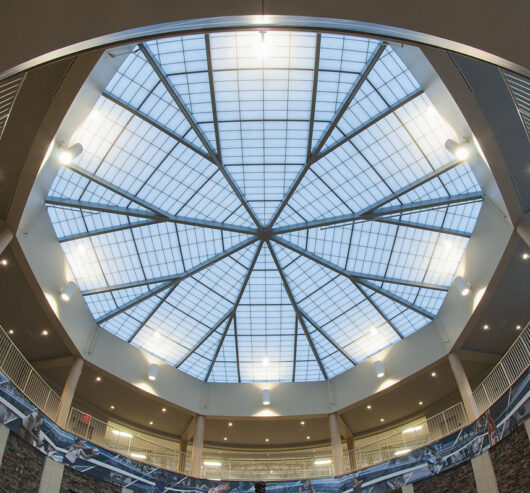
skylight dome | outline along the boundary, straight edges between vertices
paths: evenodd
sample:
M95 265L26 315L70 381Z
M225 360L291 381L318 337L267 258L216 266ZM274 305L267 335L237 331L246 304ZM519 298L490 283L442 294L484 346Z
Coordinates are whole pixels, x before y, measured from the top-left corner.
M61 168L47 197L48 212L78 285L97 323L119 337L202 380L219 382L310 381L333 377L426 325L437 313L454 276L479 213L482 194L467 162L455 159L443 146L447 139L456 139L391 46L377 40L352 36L268 30L266 56L256 55L262 33L250 31L189 35L150 41L134 47L71 142L79 142L85 150L73 163Z

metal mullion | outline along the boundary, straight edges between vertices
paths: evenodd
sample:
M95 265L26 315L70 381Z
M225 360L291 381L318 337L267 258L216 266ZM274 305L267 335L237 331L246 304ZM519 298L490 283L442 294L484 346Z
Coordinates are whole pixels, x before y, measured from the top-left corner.
M327 148L318 155L318 160L334 151L367 129L381 120L394 113L398 109L413 100L425 92L421 89L419 89L402 99L392 105L386 105L389 107L373 117L356 129L347 134L345 134L343 138L339 140Z
M309 298L315 294L319 291L333 282L341 276L338 273L337 275L333 277L317 288L308 294L306 295L301 299L300 298L300 303L301 303Z
M238 382L241 383L240 359L239 352L238 338L237 327L237 318L235 313L234 315L234 320L233 318L234 328L234 337L236 353L237 375L238 373Z
M330 193L334 195L353 215L354 211L351 208L337 193L333 188L328 185L326 181L311 168L309 171L321 182L322 182L324 186L328 189Z
M450 205L461 203L475 202L483 199L482 192L473 192L464 194L454 195L450 197L438 198L404 204L382 208L377 204L355 214L315 220L272 229L271 234L276 235L319 227L323 227L358 221L364 221L405 212L409 212L421 210L428 210ZM397 198L401 193L400 194L380 201L385 204Z
M154 120L149 116L138 109L136 109L124 101L105 91L102 94L105 98L133 114L132 115L137 117L149 124L161 132L198 154L205 159L213 163L212 158L206 153L184 138L189 133L189 129L182 137Z
M311 155L314 124L314 120L316 104L317 91L318 87L319 69L320 54L321 40L321 33L317 33L315 52L314 74L312 96L310 118L310 124L308 137L307 154L307 159L308 161Z
M360 282L385 282L394 284L398 284L416 287L432 289L443 291L447 291L448 287L423 283L401 279L391 278L387 278L383 276L379 276L348 271L337 265L319 256L301 248L285 240L273 237L273 241L288 249L289 249L302 256L305 257L326 268L349 279L354 279Z
M356 365L355 360L351 358L349 354L344 351L337 342L322 329L312 318L308 316L306 312L301 309L300 310L301 315L315 328L315 330L318 332L339 352L349 361L354 365Z
M351 224L350 238L349 242L348 247L344 269L346 269L347 270L350 257L351 248L353 239L353 236L355 224L353 221Z
M140 326L138 328L128 340L128 343L131 343L141 330L147 323L150 319L162 305L172 293L179 283L175 283L153 308L144 319L140 322Z
M402 340L403 336L397 328L386 315L376 302L372 299L356 281L352 280L352 281L355 286L363 295L366 299L379 314L387 323Z
M215 152L213 150L208 140L204 135L178 94L167 78L161 67L151 53L148 47L142 43L139 43L139 47L145 57L181 112L195 132L216 166L219 168L225 179L245 208L258 229L263 229L254 212L246 200L243 194L226 169Z
M227 333L229 327L235 316L236 312L245 290L262 248L264 242L260 241L257 249L251 264L244 279L238 295L234 303L230 317L227 326L219 343L204 381L207 382L210 375Z
M145 221L139 221L134 223L130 223L121 225L108 227L82 233L78 233L58 238L58 241L61 243L106 234L120 231L130 229L158 224L164 221L156 220L147 220Z
M210 92L212 111L214 122L214 126L216 139L217 155L220 161L222 161L221 151L220 136L218 122L218 118L217 114L215 93L214 86L213 72L211 54L210 39L209 34L205 34L205 48L207 61Z
M84 291L83 294L86 295L97 294L105 292L142 286L150 284L155 284L160 282L175 281L181 281L196 274L200 271L232 255L238 251L249 246L257 240L257 238L252 238L241 242L228 250L219 253L210 258L205 261L198 264L190 269L179 274L172 275L138 281L134 281L118 285L92 289Z
M275 223L288 202L300 184L311 165L319 159L318 155L322 147L347 109L352 100L353 100L375 64L382 54L386 46L386 42L382 42L377 50L373 53L369 62L364 68L363 72L355 83L350 92L335 115L333 120L324 134L320 139L315 149L308 158L304 166L300 171L296 178L289 188L268 225L267 229L271 229Z
M267 245L268 247L276 267L280 275L285 290L297 318L298 318L305 335L320 369L322 374L327 381L328 378L325 369L308 331L297 304L284 273L277 258L269 239L267 241Z
M191 348L188 351L174 367L179 368L197 349L222 325L230 316L233 310L229 310L207 333L203 335L199 341Z

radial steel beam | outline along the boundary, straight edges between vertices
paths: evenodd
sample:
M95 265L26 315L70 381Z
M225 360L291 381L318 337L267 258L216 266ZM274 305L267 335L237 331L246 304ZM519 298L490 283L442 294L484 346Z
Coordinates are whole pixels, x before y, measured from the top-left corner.
M399 331L397 328L386 315L380 307L371 297L364 289L360 284L353 280L352 281L355 286L363 295L366 299L379 314L401 339L403 339L403 335Z
M139 326L131 336L129 337L128 342L131 343L139 332L162 305L168 298L172 293L176 287L177 287L178 283L173 283L172 287L168 291L158 302L149 312L143 319Z
M326 141L331 134L349 106L366 80L369 74L379 59L386 47L386 43L382 42L376 51L375 50L366 66L355 83L331 122L304 165L291 185L285 195L272 218L271 219L267 228L270 230L273 226L288 202L303 179L309 169L318 159L319 154Z
M118 315L132 308L142 302L156 295L161 292L170 287L174 287L178 284L179 280L172 281L165 282L155 288L123 304L115 309L96 319L96 323L101 324ZM85 291L84 295L87 295Z
M286 277L269 240L268 239L267 244L268 247L276 267L279 273L284 287L297 318L309 344L313 354L322 374L327 381L328 378L327 373L312 339L306 325L289 285Z
M210 94L212 110L212 114L214 122L214 128L215 132L217 153L218 159L222 162L221 146L218 120L214 84L213 71L211 55L210 37L209 34L205 34L205 48L207 60Z
M190 269L178 274L129 282L112 286L107 286L83 291L83 295L92 295L112 291L137 287L152 284L162 283L176 281L181 281L190 277L204 269L218 262L257 241L255 237L239 243L231 248L219 253L218 254L203 262L198 264Z
M233 319L234 329L234 339L236 355L236 361L238 378L238 382L241 383L241 374L240 365L239 346L238 342L237 321L237 317L238 316L234 315L234 321Z
M206 333L202 336L200 340L191 348L188 351L174 367L179 368L198 348L225 322L230 316L232 312L232 308Z
M305 311L300 308L300 313L315 329L318 332L339 352L349 361L354 365L357 364L355 360L330 336L328 335L326 331L321 328Z
M293 359L292 378L292 382L295 382L296 372L297 352L297 348L298 328L298 317L295 316L295 325L294 342Z
M105 98L120 106L152 126L158 130L201 156L205 159L213 163L214 162L210 155L205 152L183 137L157 122L149 116L140 110L135 108L128 103L105 91L102 94Z
M224 341L230 325L234 319L236 312L254 268L257 261L263 245L263 241L260 241L257 249L251 264L246 274L239 292L237 297L234 303L231 314L224 332L218 344L205 378L206 383L213 369L216 360Z
M342 146L342 145L361 133L371 126L390 115L398 109L413 100L425 92L421 89L419 89L391 105L386 109L374 116L364 123L322 151L317 157L318 160Z
M374 219L374 221L393 225L406 227L418 229L435 232L448 235L469 238L471 237L471 233L463 231L446 228L442 226L435 226L426 224L407 221L402 220L398 218L380 218L378 219Z
M162 222L161 220L148 220L144 221L138 221L131 223L127 223L122 225L112 226L106 227L91 231L73 234L67 236L59 237L58 240L60 243L82 239L95 236L100 235L126 230L133 229L141 227L153 225Z
M316 38L315 57L313 79L313 84L311 105L310 118L310 124L308 137L307 152L307 159L308 161L311 155L314 124L314 120L316 104L317 90L318 86L319 70L320 51L321 41L321 33L318 33Z
M434 284L376 275L355 272L347 270L337 265L332 262L281 238L273 237L273 241L294 252L302 256L311 260L320 265L349 279L353 279L357 281L364 280L369 281L403 285L412 287L429 289L441 291L447 291L449 287Z
M194 131L214 163L222 173L225 179L243 205L249 215L258 228L263 229L261 225L250 205L245 199L243 194L228 172L211 146L208 140L201 130L190 112L174 88L161 66L152 54L148 47L144 43L139 43L139 48L150 65L187 121Z
M93 202L81 201L66 198L50 196L46 200L46 204L99 212L149 219L154 222L168 222L187 225L235 232L254 235L257 234L257 230L252 228L236 225L182 216L176 216L164 213L158 213L151 210L132 209L108 204L102 204ZM138 200L133 201L140 205ZM87 234L88 237L93 234Z
M483 196L481 192L475 192L456 195L450 197L438 198L382 208L375 210L371 207L357 213L321 219L274 228L270 232L275 235L298 231L313 228L334 226L336 225L360 221L377 220L382 217L396 215L402 213L433 209L455 204L473 202L482 200ZM385 202L386 203L398 197L395 197Z

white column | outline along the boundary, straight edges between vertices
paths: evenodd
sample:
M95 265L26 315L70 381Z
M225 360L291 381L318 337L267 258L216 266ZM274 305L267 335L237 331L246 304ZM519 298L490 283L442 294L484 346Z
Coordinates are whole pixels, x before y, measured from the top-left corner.
M57 462L50 458L46 457L41 477L38 493L59 493L61 486L63 476L64 466L62 463Z
M1 459L3 457L8 438L9 434L9 429L6 425L0 424L0 467L1 467L3 461Z
M56 422L58 426L63 428L66 426L69 412L71 407L71 405L79 379L80 378L84 362L83 358L77 358L72 365L66 382L62 394Z
M477 492L478 493L499 493L496 476L493 467L489 451L487 451L479 456L472 458L471 461Z
M193 441L192 455L191 472L191 476L196 477L200 477L201 473L202 457L203 451L204 429L204 416L200 415L197 415L195 421L195 427Z
M449 362L454 376L458 386L467 416L469 422L475 421L479 416L478 410L472 394L472 391L465 373L460 359L456 353L451 353L449 356Z
M11 229L7 227L6 227L1 231L0 232L0 254L4 251L11 241L13 239L14 235Z
M524 424L525 426L526 431L529 439L530 441L530 419L527 419Z
M528 218L524 218L517 224L516 229L516 231L529 247L530 245L530 221ZM530 214L528 213L524 216L526 217Z
M402 493L413 493L414 491L413 484L409 484L404 486L401 488Z
M134 490L129 489L125 487L122 488L122 493L134 493Z
M340 475L344 474L344 468L342 452L342 448L339 429L338 418L335 412L334 413L329 414L329 427L331 443L332 451L333 462L335 475Z

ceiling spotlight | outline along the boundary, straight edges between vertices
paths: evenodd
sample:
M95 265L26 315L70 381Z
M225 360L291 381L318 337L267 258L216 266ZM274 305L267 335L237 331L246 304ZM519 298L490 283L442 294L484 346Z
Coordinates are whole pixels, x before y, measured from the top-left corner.
M95 380L97 381L95 382L101 382L102 378L99 376L97 376Z
M369 404L365 407L369 410L373 409L371 408L373 407Z
M148 375L148 379L152 381L155 381L157 377L158 369L158 365L156 364L152 364L149 366Z
M149 425L153 425L153 421L149 421Z
M269 438L267 438L266 437L265 442L269 442Z
M229 439L226 437L224 437L223 440L226 441Z
M311 438L308 434L308 436L306 436L306 439L309 440Z
M521 325L517 325L516 328L516 330L521 330L522 326ZM10 333L12 332L11 330Z
M528 260L530 258L530 254L526 253L523 253L522 258L524 260ZM7 264L2 264L5 265Z
M431 378L432 376L433 378L437 376L437 373L433 371L431 374Z
M43 336L47 336L49 333L49 331L45 329L43 331L42 329L41 335Z
M378 378L383 378L385 374L385 370L381 361L375 361L374 364L375 369L377 377Z
M380 421L383 422L385 421L384 418L381 418Z
M58 158L60 164L64 165L68 165L72 163L74 159L78 157L83 151L83 146L79 143L77 143L72 146L68 148L61 148Z
M457 159L462 161L465 160L469 157L469 145L465 142L459 144L452 139L448 139L445 143L445 148L457 158Z
M230 421L228 424L229 427L232 427L233 425L232 421L231 423Z
M110 407L111 410L114 410L115 408L114 404L113 406L112 404Z
M8 264L7 258L6 260L5 258L0 260L0 264L3 266L7 266Z
M270 389L264 389L262 395L262 401L263 405L267 406L270 405L271 401Z
M75 292L76 286L75 282L71 281L66 284L66 285L62 287L59 291L60 296L63 301L69 301L71 298L74 292Z
M423 405L423 401L419 401L418 405L419 404L421 407Z
M7 332L11 335L13 335L14 334L14 330L12 329L11 329Z
M483 330L489 330L490 328L491 327L487 324L484 324L483 326Z
M305 421L301 421L300 423L302 426L305 425Z
M470 292L472 287L470 283L466 281L460 276L459 276L454 279L454 284L455 286L462 296L467 296Z

